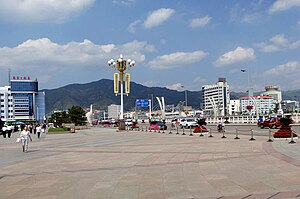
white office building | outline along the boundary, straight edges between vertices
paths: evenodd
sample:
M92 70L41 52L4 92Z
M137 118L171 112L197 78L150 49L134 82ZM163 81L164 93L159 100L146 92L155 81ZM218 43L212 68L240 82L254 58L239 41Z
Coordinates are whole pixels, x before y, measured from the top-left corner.
M114 119L119 119L120 112L121 108L121 107L122 106L113 104L109 106L108 107L108 117Z
M251 96L249 99L249 96L245 96L241 98L240 99L240 105L241 103L240 109L242 113L242 114L247 115L255 116L268 115L273 111L276 105L276 100L271 96Z
M240 106L240 101L239 99L237 100L230 100L229 109L229 115L233 116L235 115L239 115L241 113Z
M0 113L1 119L2 121L6 121L13 120L14 118L14 102L13 97L11 93L11 87L9 86L3 86L5 87L0 87L0 101L1 109Z
M204 115L209 116L225 116L229 114L229 107L230 99L229 86L227 83L225 78L219 78L217 83L216 84L206 85L202 86L203 100L203 107Z

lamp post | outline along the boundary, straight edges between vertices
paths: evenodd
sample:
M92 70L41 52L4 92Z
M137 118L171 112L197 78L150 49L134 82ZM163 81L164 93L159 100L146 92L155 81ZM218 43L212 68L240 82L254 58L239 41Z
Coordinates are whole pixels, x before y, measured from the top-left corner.
M247 80L248 78L247 82L248 92L248 97L247 105L246 109L247 107L250 108L250 74L249 70L243 69L242 68L241 72L247 72L248 77ZM251 112L250 111L252 110L248 109L249 113L249 117L251 117Z
M120 98L121 103L120 112L120 118L119 116L120 121L119 126L119 130L125 130L124 114L123 101L123 97L124 93L123 89L124 85L124 74L125 76L125 80L126 86L125 91L127 95L129 94L130 76L130 74L129 73L125 73L126 68L128 67L132 67L135 65L135 61L128 59L127 61L123 59L123 55L121 53L120 56L115 62L112 58L108 61L108 65L112 67L117 69L120 72L114 74L114 91L116 95L118 95L119 81L120 83Z
M188 105L187 100L187 89L185 89L185 107L187 108ZM181 87L182 88L184 88L183 84Z

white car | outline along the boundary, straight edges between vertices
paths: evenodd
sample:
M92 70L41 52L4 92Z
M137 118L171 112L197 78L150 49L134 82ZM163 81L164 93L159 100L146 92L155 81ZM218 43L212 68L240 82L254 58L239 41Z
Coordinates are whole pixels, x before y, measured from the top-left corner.
M198 125L197 124L197 123L195 119L196 118L184 118L180 120L180 124L179 124L181 128L193 128Z
M130 119L126 119L128 120L125 120L125 125L127 126L131 126L133 123L134 122Z

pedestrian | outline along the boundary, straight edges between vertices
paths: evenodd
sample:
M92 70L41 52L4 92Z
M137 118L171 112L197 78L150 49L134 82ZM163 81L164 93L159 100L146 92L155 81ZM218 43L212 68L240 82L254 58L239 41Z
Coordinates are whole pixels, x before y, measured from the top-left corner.
M31 135L33 130L33 125L31 123L29 126L29 131Z
M37 138L39 139L40 138L41 130L42 130L40 125L38 124L36 127Z
M7 125L6 131L9 139L11 136L11 134L13 130L13 126L9 125L8 127Z
M28 148L28 144L29 140L32 141L32 139L30 135L30 131L29 133L28 129L26 125L21 132L20 137L22 144L22 146L23 152L27 152Z
M3 138L6 138L7 128L5 125L2 127L2 132Z

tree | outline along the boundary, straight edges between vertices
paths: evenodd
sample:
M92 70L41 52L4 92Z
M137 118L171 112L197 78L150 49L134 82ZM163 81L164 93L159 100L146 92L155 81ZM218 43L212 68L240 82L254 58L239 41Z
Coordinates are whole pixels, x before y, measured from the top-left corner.
M62 125L62 123L69 123L70 121L69 115L64 111L65 112L56 112L51 115L49 119L49 123L50 122L54 123L55 126L57 126L61 127Z
M73 106L69 109L68 116L69 114L70 121L76 125L83 123L86 121L85 115L85 111L79 106Z

